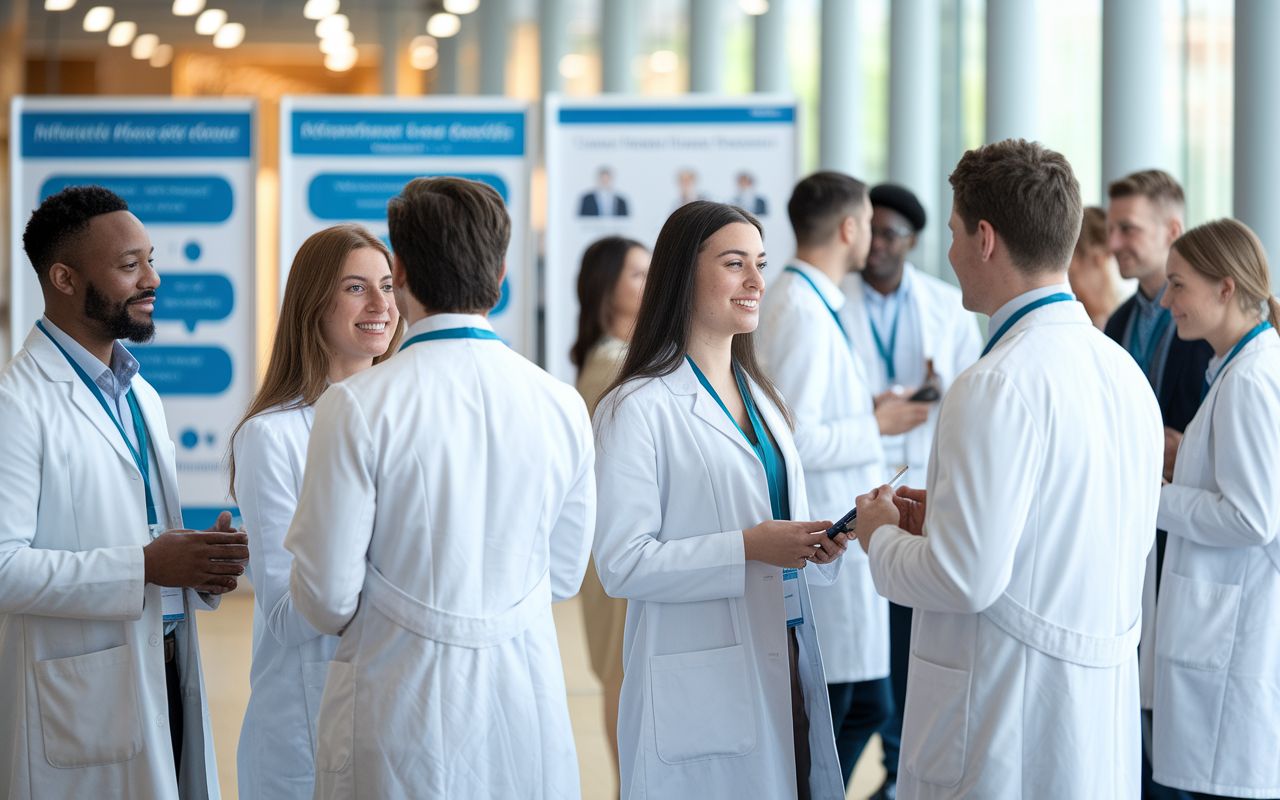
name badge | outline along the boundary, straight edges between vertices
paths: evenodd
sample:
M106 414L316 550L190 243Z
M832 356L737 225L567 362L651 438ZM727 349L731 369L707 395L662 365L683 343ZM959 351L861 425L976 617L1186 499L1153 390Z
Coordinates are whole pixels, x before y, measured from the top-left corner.
M794 627L804 623L804 619L799 590L798 569L783 569L783 590L785 610L788 628Z
M185 619L184 602L184 590L180 587L161 587L162 614L164 622L179 621Z

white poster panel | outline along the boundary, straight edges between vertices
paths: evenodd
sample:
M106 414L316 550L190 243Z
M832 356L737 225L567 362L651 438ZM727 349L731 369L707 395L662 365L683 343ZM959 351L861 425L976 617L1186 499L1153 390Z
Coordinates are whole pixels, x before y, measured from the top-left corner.
M31 214L46 197L72 185L99 184L121 195L148 230L160 279L154 314L156 337L150 345L126 344L141 364L141 375L160 393L177 456L177 470L186 526L206 528L228 504L223 462L230 434L255 389L254 105L252 100L188 100L125 98L16 98L11 105L11 214L12 348L17 351L43 312L43 299L35 273L22 248L22 233Z
M583 97L551 94L546 99L546 153L548 196L546 247L546 366L554 376L572 383L575 376L568 354L576 336L578 319L577 276L586 246L605 236L618 235L636 239L651 249L670 212L689 201L699 199L736 204L755 214L765 226L765 247L772 263L781 265L793 252L794 240L785 209L798 173L796 101L790 96L764 95L662 97L617 95Z
M281 298L294 255L308 236L340 222L359 222L390 246L386 205L414 177L452 175L483 181L494 187L506 202L512 226L502 298L489 317L496 332L509 345L527 357L534 356L534 290L530 240L528 234L530 161L533 145L529 103L498 97L434 97L420 98L295 96L282 98L280 162L281 195L280 278Z

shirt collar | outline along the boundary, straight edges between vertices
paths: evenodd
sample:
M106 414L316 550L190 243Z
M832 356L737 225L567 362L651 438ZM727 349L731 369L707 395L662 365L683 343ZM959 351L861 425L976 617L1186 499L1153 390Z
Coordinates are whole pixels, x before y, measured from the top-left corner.
M441 313L427 316L416 322L406 330L402 341L406 341L414 336L441 330L456 328L477 328L492 331L492 327L485 316L472 314Z
M798 258L793 258L788 265L798 270L812 281L818 292L830 309L838 310L845 304L845 296L838 286L831 281L827 275L814 266Z
M914 267L909 261L904 264L901 280L897 288L887 295L882 295L867 283L864 297L870 302L876 305L882 305L898 299L904 299L910 294L914 281Z
M1074 293L1069 284L1064 283L1040 288L1024 293L1010 300L1002 306L991 316L988 329L993 332L998 331L1011 316L1024 307L1036 301L1061 292L1071 295L1074 300Z
M1160 290L1154 298L1150 300L1146 299L1140 290L1135 293L1139 315L1150 318L1156 316L1163 310L1160 304L1167 287L1167 282Z
M49 320L45 315L40 320L47 331L85 373L90 376L104 393L117 400L127 391L133 378L139 372L139 363L118 340L113 342L111 367L104 364L79 343Z

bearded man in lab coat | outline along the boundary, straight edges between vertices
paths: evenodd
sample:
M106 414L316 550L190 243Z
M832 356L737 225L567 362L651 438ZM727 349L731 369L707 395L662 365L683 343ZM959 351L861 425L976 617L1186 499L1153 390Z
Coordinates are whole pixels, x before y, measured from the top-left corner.
M1078 183L1062 155L1022 140L1006 140L965 153L950 178L954 191L951 257L967 309L991 315L990 336L982 358L958 377L941 405L927 480L927 491L881 489L859 498L858 537L868 553L876 587L886 598L915 610L898 788L902 800L954 798L1138 798L1141 789L1137 651L1145 559L1152 545L1164 443L1159 408L1142 372L1126 352L1096 329L1067 286L1067 269L1083 215Z
M498 193L486 184L452 177L414 179L388 205L397 304L408 326L401 350L389 359L328 389L317 403L300 500L284 544L295 556L289 585L295 605L320 632L342 637L327 675L318 721L316 798L563 798L580 796L578 770L551 603L576 595L587 565L595 522L594 447L586 406L573 387L555 380L501 343L486 318L499 299L511 223Z
M0 797L21 800L45 798L102 798L212 800L220 797L193 611L217 608L219 595L234 588L248 558L247 535L230 530L231 514L223 512L215 529L200 533L183 530L174 451L158 394L138 373L139 363L119 341L148 342L154 334L153 309L160 280L151 262L152 248L146 230L121 197L100 186L73 186L46 199L28 221L22 242L43 292L46 310L0 375Z

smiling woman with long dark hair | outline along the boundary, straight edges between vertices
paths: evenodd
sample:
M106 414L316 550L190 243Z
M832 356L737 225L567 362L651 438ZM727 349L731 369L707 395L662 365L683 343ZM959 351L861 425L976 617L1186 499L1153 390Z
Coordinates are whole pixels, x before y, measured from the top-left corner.
M596 412L598 503L595 561L606 592L628 599L627 652L618 726L622 797L844 797L821 662L808 604L807 576L825 584L834 579L845 538L827 539L828 522L803 522L808 512L801 466L792 441L790 411L757 362L754 340L766 264L760 223L748 213L728 205L698 201L674 211L659 234L629 352L618 379Z

